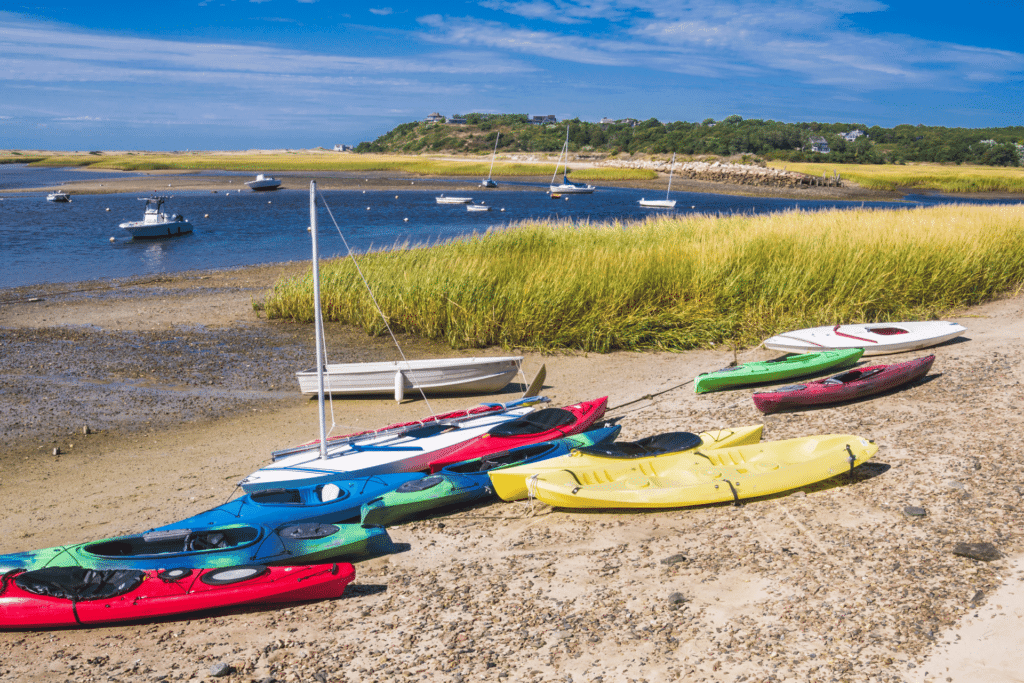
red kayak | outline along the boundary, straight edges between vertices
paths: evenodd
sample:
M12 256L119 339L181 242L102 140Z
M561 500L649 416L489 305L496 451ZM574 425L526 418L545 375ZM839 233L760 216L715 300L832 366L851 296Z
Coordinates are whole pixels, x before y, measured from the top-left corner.
M836 403L860 398L883 392L919 379L930 371L935 355L895 364L855 368L822 380L780 387L772 391L752 394L755 405L762 413L767 414L790 408Z
M26 572L15 570L0 577L0 629L40 628L100 624L115 622L149 620L230 606L291 602L340 597L355 575L354 567L347 563L269 567L260 564L211 569L121 570L90 570L77 567L51 567Z
M564 408L546 408L495 426L487 433L438 452L438 457L429 463L430 472L434 473L448 465L527 445L558 439L585 431L604 415L608 397L580 403Z

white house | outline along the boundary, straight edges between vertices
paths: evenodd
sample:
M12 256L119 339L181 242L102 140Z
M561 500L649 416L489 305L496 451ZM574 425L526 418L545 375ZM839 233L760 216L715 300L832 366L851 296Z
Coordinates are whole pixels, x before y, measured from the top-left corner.
M821 153L830 153L830 149L826 140L820 136L813 136L810 138L811 150L812 152Z

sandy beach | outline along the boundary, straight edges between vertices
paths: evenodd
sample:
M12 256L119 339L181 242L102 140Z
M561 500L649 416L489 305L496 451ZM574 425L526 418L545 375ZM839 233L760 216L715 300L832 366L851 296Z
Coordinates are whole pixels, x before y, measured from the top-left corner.
M1024 296L1017 295L949 316L969 329L964 336L937 349L932 373L921 383L884 396L829 408L761 417L745 389L695 396L692 377L731 363L777 357L769 350L721 348L683 353L523 354L525 375L501 396L420 400L360 399L333 401L335 432L344 433L489 401L514 399L543 364L548 369L544 393L556 406L606 395L627 440L667 431L695 431L763 423L766 441L820 433L852 433L879 443L877 457L846 476L784 495L729 505L647 512L579 513L528 501L488 505L397 525L389 531L401 552L356 564L356 580L339 600L266 609L237 610L194 619L83 630L0 632L0 681L173 681L211 678L214 665L229 665L228 681L458 682L865 681L951 682L1021 680L1017 661L1024 615L1020 407L1024 401ZM306 263L167 275L128 281L30 287L0 291L0 427L5 447L0 455L0 554L134 532L192 515L237 495L236 482L268 461L272 450L315 439L317 404L299 395L293 372L313 365L312 328L260 318L253 306L281 274L309 267ZM360 332L334 325L327 332L330 360L396 359L390 340L368 338ZM953 554L958 543L993 543L1001 558L987 562ZM402 338L409 357L454 355L436 344ZM925 508L924 517L905 514L910 506ZM925 354L886 356L885 363ZM464 353L506 355L505 349Z

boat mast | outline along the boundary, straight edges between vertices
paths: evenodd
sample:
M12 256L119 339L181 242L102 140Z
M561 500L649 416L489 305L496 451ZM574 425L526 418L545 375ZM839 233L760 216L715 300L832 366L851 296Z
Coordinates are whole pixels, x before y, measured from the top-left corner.
M317 236L316 199L316 180L310 182L310 229L312 241L312 265L314 301L316 348L316 357L318 381L319 419L319 456L322 460L327 458L326 441L326 423L324 393L324 371L323 326L321 306Z
M492 180L491 179L493 168L493 166L496 154L496 150L498 145L498 140L500 140L500 131L497 134L494 150L492 153L492 158L490 167L489 171L488 180Z
M558 166L561 162L563 154L567 152L568 132L569 132L568 125L567 126L566 142L563 146L563 150L560 151L560 156L556 162L556 166L551 180L551 184L554 184L557 173Z
M673 153L672 159L670 163L670 175L667 192L666 193L666 202L669 198L670 191L671 189L672 177L674 169L674 165L675 153Z

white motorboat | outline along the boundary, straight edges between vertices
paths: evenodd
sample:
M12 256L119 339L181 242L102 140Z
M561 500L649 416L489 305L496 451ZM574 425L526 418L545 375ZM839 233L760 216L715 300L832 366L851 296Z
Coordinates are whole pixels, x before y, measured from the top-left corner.
M472 197L453 197L449 196L447 197L442 194L435 198L437 204L468 204L472 202Z
M133 239L151 239L168 237L191 233L193 229L192 224L180 214L171 214L160 210L168 197L154 196L147 198L138 198L146 203L143 221L122 222L119 227L129 232Z
M47 201L59 203L67 203L71 202L71 198L69 193L61 191L55 191L47 194Z
M675 153L673 153L672 160L670 163L670 173L667 192L665 200L647 200L643 198L638 202L641 207L654 208L665 208L669 209L674 208L676 204L676 200L670 200L669 196L671 188L672 179L674 168Z
M499 138L500 140L500 131L496 137L495 147L492 153L492 157L488 177L481 182L481 187L488 188L496 188L497 184L492 179L492 175L494 162Z
M958 336L967 329L956 323L945 321L920 321L911 322L858 324L826 326L792 331L770 337L762 343L766 348L791 353L815 352L830 349L864 348L864 356L889 354L916 350L938 345Z
M569 128L567 125L566 139L555 168L548 191L553 195L558 194L591 194L597 189L594 185L570 183L567 178L568 144ZM565 155L566 161L561 184L555 185L554 183L558 167L561 163L563 154Z
M329 394L394 395L397 402L403 400L406 391L422 391L427 394L459 394L494 393L504 388L519 372L524 357L484 357L446 358L409 361L327 364L324 370L324 391ZM302 394L318 393L318 380L316 371L296 372Z
M490 211L492 207L482 204L471 204L466 204L467 211L473 212Z
M270 191L278 189L281 185L282 181L273 177L262 174L258 174L255 180L244 183L252 190L255 191Z

